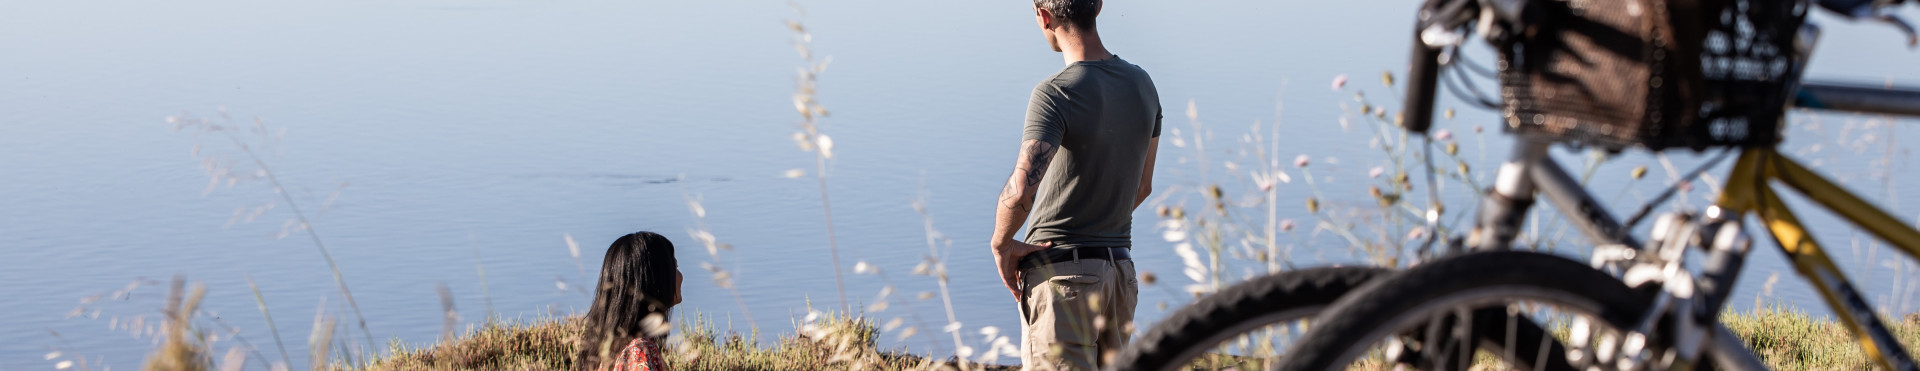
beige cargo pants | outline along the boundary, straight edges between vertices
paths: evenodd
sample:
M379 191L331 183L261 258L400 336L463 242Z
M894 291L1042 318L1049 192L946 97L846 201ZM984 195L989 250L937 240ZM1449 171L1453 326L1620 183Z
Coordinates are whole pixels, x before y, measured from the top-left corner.
M1022 283L1027 293L1022 306L1023 324L1022 360L1026 370L1097 370L1126 346L1134 330L1133 321L1138 291L1137 277L1132 260L1113 261L1097 259L1080 259L1021 270Z

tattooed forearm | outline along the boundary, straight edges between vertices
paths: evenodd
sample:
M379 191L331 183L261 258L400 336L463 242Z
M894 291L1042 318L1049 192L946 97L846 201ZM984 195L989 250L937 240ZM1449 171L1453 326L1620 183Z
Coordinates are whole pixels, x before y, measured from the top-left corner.
M1021 195L1020 188L1015 186L1020 182L1010 176L1010 178L1003 188L1001 195L1001 203L1003 207L1023 212L1030 211L1029 207L1030 203L1022 202L1024 198ZM1020 171L1016 170L1015 174L1018 175Z
M1017 161L1016 168L1003 189L1001 196L1002 205L1007 208L1023 212L1030 211L1032 203L1040 183L1043 180L1050 163L1056 152L1057 146L1048 143L1035 140L1028 140L1025 144Z

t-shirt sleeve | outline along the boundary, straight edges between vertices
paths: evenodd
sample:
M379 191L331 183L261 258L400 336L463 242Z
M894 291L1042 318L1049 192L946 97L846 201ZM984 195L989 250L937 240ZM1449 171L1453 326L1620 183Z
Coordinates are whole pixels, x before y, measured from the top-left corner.
M1154 138L1159 138L1161 135L1161 126L1163 119L1163 109L1157 107L1151 137Z
M1064 135L1067 127L1064 105L1068 102L1062 92L1050 84L1042 83L1033 91L1026 116L1022 141L1029 140L1038 140L1052 145L1059 146Z

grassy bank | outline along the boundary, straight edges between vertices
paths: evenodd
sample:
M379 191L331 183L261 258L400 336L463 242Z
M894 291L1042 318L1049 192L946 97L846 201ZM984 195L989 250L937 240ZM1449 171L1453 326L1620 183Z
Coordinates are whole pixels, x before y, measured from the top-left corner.
M1772 368L1786 370L1830 369L1873 369L1878 367L1865 358L1859 343L1855 342L1849 330L1833 318L1811 316L1800 312L1775 308L1748 313L1724 315L1723 322L1731 329ZM1910 314L1902 318L1890 319L1887 323L1894 334L1910 353L1920 352L1915 346L1920 344L1920 314Z
M876 344L877 328L864 319L834 318L821 321L819 327L798 329L792 334L782 334L774 344L759 344L752 335L718 329L712 322L697 316L676 328L683 340L681 347L668 351L668 360L674 370L803 370L836 369L905 370L958 368L949 360L928 360L907 349L880 349ZM473 330L453 341L416 349L394 344L389 357L363 368L336 367L335 370L570 370L574 348L571 341L581 329L577 317L508 323ZM1753 312L1724 315L1723 321L1772 368L1786 370L1829 369L1873 369L1845 328L1833 320L1790 310L1770 309ZM1911 316L1889 323L1904 344L1920 344L1920 316ZM1006 366L991 366L987 369L1014 369Z
M924 358L910 349L882 349L877 345L878 327L871 321L859 318L832 317L824 318L781 335L771 344L756 342L754 334L721 329L709 319L696 314L676 326L680 345L668 347L666 357L672 370L820 370L825 369L914 370L955 369L960 367L952 359L940 360ZM577 317L506 323L472 330L452 341L419 348L394 343L388 351L389 356L366 367L334 366L334 370L570 370L575 349L573 342L581 331L582 321ZM986 370L1014 369L1006 366L985 365ZM983 365L969 364L966 369L983 369Z

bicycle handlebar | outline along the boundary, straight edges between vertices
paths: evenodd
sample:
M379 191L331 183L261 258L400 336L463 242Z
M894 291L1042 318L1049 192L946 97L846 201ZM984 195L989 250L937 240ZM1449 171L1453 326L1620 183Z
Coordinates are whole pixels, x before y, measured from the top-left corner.
M1416 133L1425 133L1432 125L1434 111L1437 99L1436 92L1439 80L1440 66L1437 60L1441 50L1427 47L1424 43L1416 42L1412 52L1412 62L1408 74L1408 85L1406 94L1407 104L1403 109L1401 126L1406 130Z
M1439 81L1441 48L1429 45L1426 39L1429 32L1442 32L1456 28L1470 21L1470 17L1464 16L1477 12L1474 0L1428 0L1422 7L1417 16L1407 80L1406 102L1399 125L1410 132L1424 134L1431 126L1437 98L1436 92Z
M1797 107L1815 109L1849 111L1867 113L1915 116L1920 116L1920 90L1900 89L1837 83L1804 83L1793 98L1792 104Z

